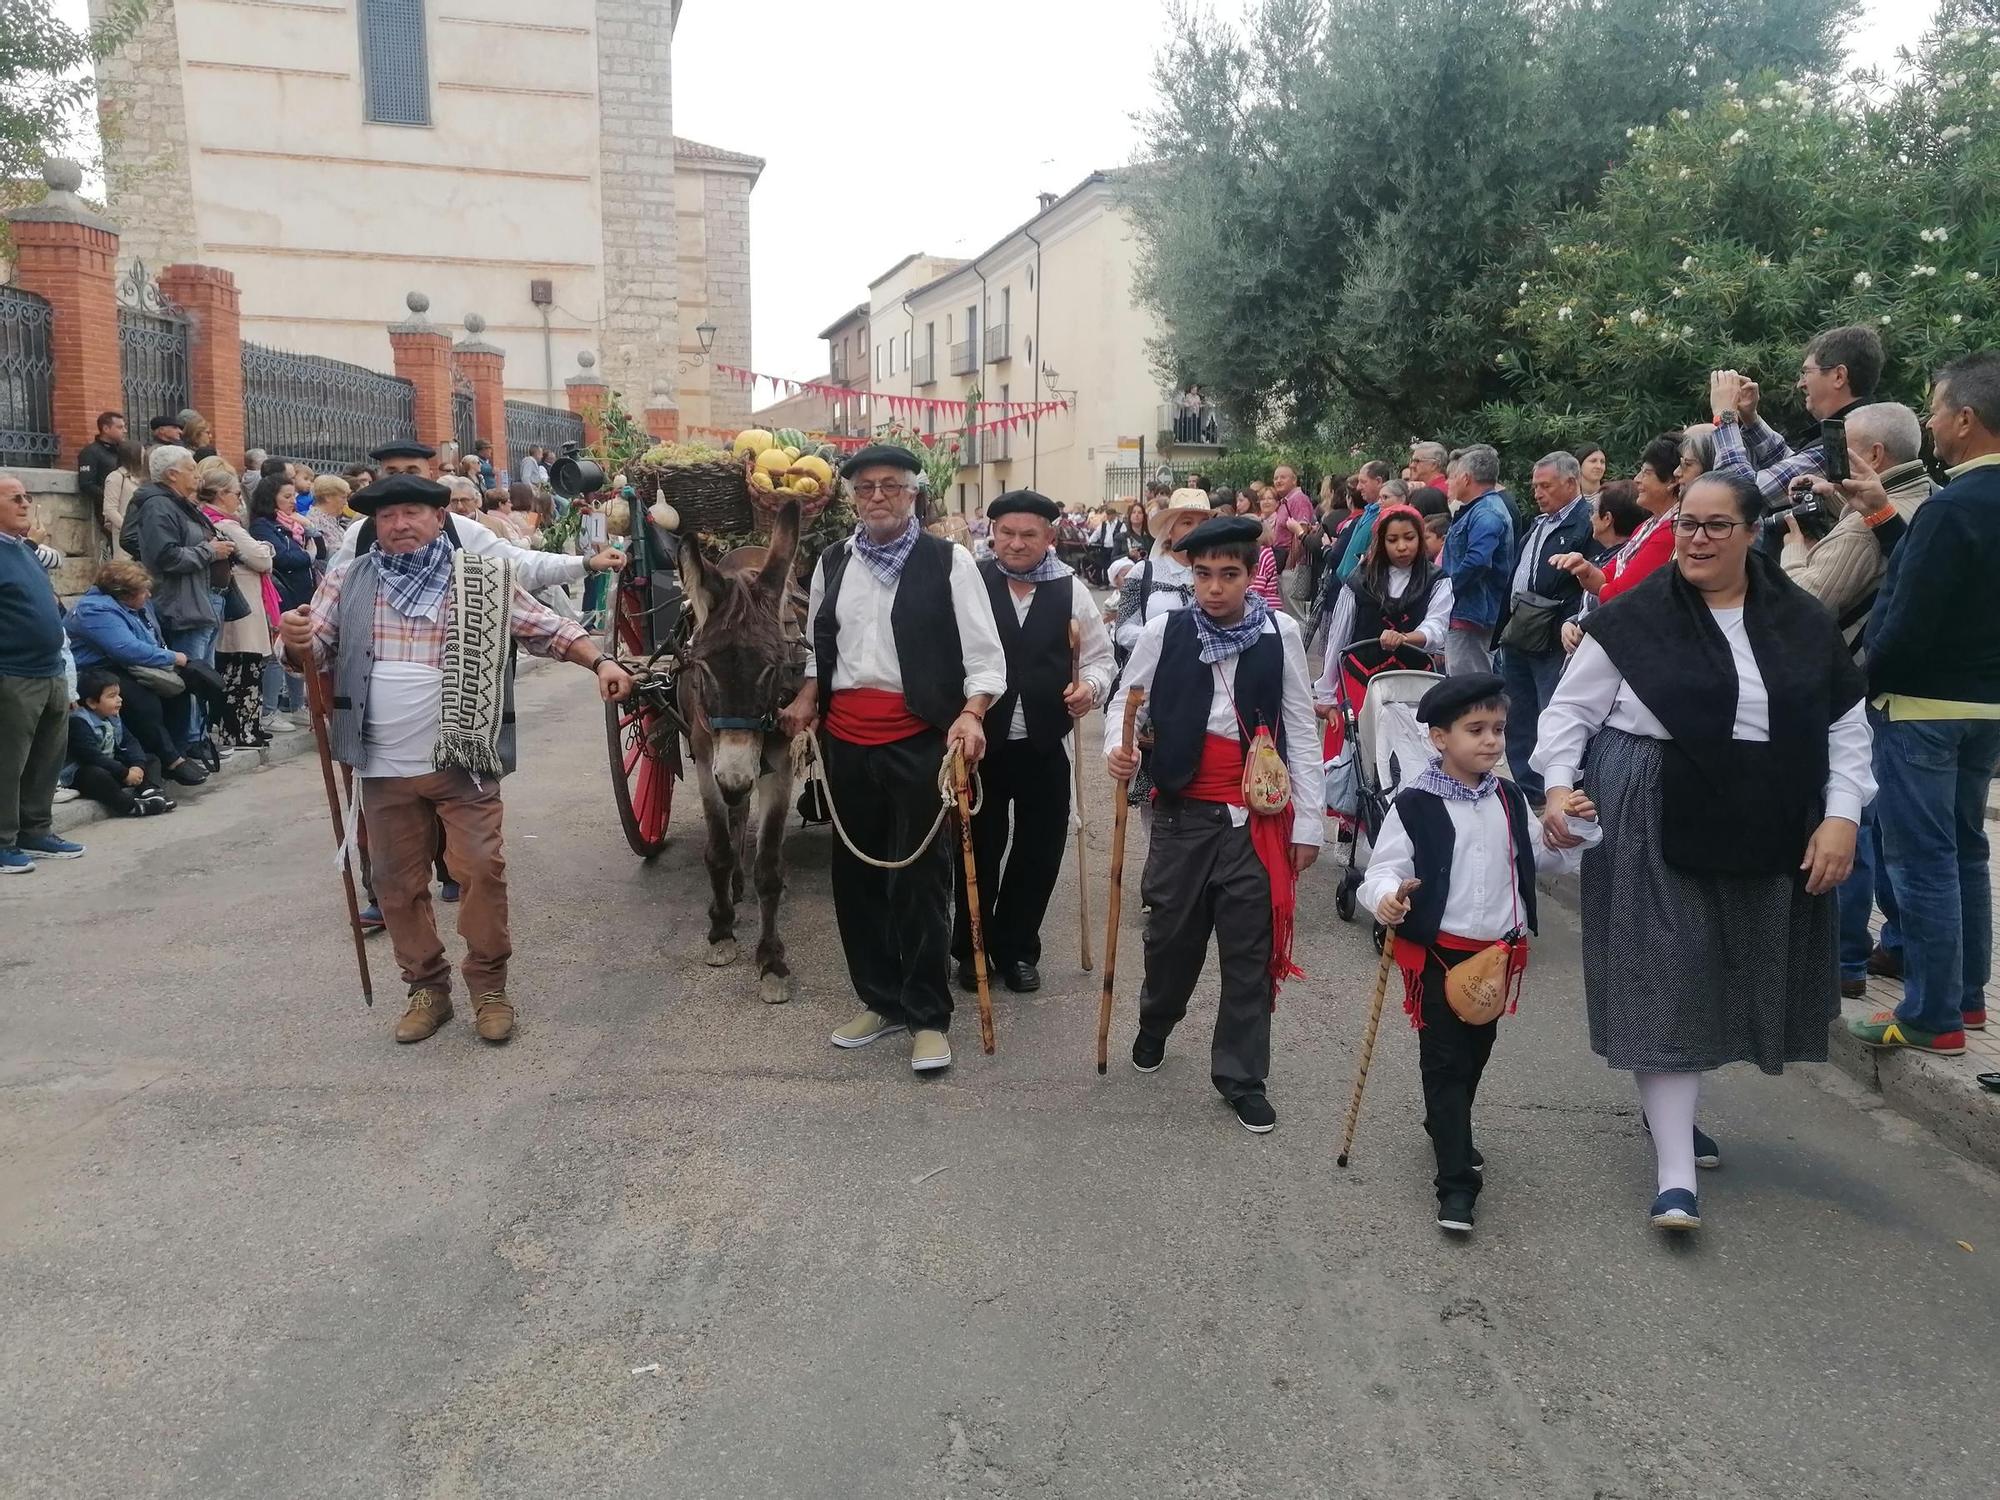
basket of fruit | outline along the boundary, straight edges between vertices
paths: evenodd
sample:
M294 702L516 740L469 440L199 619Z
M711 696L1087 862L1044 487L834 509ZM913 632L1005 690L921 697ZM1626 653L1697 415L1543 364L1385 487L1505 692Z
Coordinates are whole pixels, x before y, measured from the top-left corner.
M780 429L774 433L752 428L736 435L732 449L746 461L751 503L768 518L788 501L798 500L804 520L810 521L836 496L839 450L829 445L814 446L804 434L794 429Z
M702 444L659 444L627 468L627 478L643 508L649 509L657 499L665 499L689 527L698 531L726 532L746 530L753 520L748 475L740 456Z

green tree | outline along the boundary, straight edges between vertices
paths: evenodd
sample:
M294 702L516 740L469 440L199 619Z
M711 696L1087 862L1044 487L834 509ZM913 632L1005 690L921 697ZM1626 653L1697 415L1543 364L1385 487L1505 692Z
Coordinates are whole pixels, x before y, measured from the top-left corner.
M1711 368L1737 367L1761 382L1765 415L1783 431L1806 421L1793 389L1804 344L1820 329L1853 322L1878 326L1890 357L1882 394L1920 407L1930 370L1960 351L2000 346L2000 32L1990 5L1950 0L1898 83L1866 75L1848 90L1765 75L1719 86L1699 112L1673 111L1659 126L1636 128L1628 158L1606 176L1594 207L1557 217L1486 281L1480 313L1501 325L1493 361L1511 388L1482 411L1474 425L1504 446L1541 449L1593 438L1625 453L1702 412Z
M1198 380L1241 421L1284 435L1318 431L1395 443L1414 433L1457 435L1471 412L1507 389L1492 360L1494 310L1467 294L1536 222L1593 197L1601 174L1626 146L1625 132L1760 64L1796 72L1831 65L1842 0L1772 0L1750 8L1720 0L1265 0L1242 31L1201 10L1180 8L1156 68L1160 105L1142 120L1148 168L1129 187L1141 236L1140 290L1166 328L1155 355L1164 380Z
M0 0L0 181L34 177L50 156L76 152L77 132L96 93L90 67L134 35L147 16L153 0L109 0L97 22L82 32L57 19L48 0Z

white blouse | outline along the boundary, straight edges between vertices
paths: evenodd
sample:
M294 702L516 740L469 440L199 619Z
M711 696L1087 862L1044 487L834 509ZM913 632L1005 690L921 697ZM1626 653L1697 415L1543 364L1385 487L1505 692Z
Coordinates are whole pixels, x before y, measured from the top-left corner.
M1448 799L1443 802L1454 831L1448 892L1440 921L1442 931L1470 941L1498 940L1519 926L1520 903L1512 846L1501 795L1495 792L1475 801ZM1415 873L1414 844L1396 808L1392 807L1371 847L1365 879L1359 889L1358 904L1371 913ZM1586 850L1602 842L1602 829L1595 820L1571 819L1570 828L1584 842L1569 851L1548 846L1539 819L1529 816L1528 829L1535 869L1542 874L1577 873Z
M1329 704L1337 699L1336 686L1340 658L1344 648L1351 643L1357 609L1353 592L1343 584L1339 590L1328 632L1328 651L1323 672L1315 691L1316 702ZM1425 616L1416 634L1422 634L1425 649L1434 652L1443 651L1453 600L1451 581L1439 573L1427 604ZM1390 601L1402 599L1410 584L1412 569L1391 567L1388 578Z
M1600 643L1587 634L1567 667L1538 724L1537 746L1530 763L1549 786L1575 787L1588 742L1603 727L1664 741L1673 737L1629 685ZM1828 729L1829 772L1824 792L1827 815L1859 823L1863 808L1877 792L1871 764L1872 736L1863 702L1858 702ZM1762 743L1770 740L1768 695L1750 645L1742 607L1711 611L1729 646L1738 683L1733 736L1737 740Z

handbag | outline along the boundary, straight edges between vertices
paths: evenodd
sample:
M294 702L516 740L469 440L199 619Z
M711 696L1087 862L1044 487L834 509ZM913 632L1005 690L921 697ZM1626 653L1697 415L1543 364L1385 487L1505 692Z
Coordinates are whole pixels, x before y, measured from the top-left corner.
M1558 632L1569 603L1524 590L1514 594L1508 620L1498 639L1498 645L1531 654L1548 654L1557 648Z
M224 623L233 623L246 618L251 614L251 607L235 580L231 579L225 593L222 619Z
M1251 813L1269 817L1282 812L1291 804L1292 789L1289 771L1268 727L1261 725L1251 734L1235 705L1232 691L1217 662L1214 668L1216 679L1229 695L1232 709L1240 728L1250 735L1240 785L1244 805Z
M186 691L186 684L175 668L147 665L137 665L122 669L137 683L161 699L177 697Z

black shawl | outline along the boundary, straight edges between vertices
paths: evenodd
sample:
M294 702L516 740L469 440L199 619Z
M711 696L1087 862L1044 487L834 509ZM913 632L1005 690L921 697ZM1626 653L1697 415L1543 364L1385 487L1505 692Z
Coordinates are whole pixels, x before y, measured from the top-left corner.
M1701 593L1668 565L1587 618L1583 628L1602 646L1639 699L1673 737L1664 749L1661 856L1679 869L1739 875L1795 874L1812 833L1823 818L1829 728L1861 699L1865 686L1831 614L1769 559L1753 551L1748 558L1745 628L1769 700L1770 741L1758 744L1733 739L1738 685L1729 645Z

